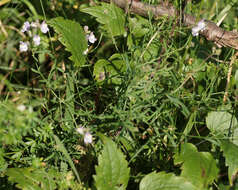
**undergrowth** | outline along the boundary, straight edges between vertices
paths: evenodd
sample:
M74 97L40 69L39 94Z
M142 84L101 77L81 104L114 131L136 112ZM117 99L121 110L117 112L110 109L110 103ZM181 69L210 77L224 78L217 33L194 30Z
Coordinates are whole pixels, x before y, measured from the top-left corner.
M0 189L138 189L142 190L189 189L238 189L236 177L238 165L238 140L237 105L238 65L234 48L220 48L200 36L194 37L191 33L191 28L183 27L176 18L163 17L154 19L142 17L123 10L112 4L103 3L99 1L79 1L73 0L53 1L46 0L34 1L22 0L2 1L0 3L0 95ZM220 26L229 31L237 28L237 1L187 1L184 11L197 17L218 22L225 17ZM182 0L171 1L177 9L181 9ZM230 83L227 79L229 67L232 63L232 70ZM157 1L143 1L147 3L157 4ZM27 20L31 25L27 26Z

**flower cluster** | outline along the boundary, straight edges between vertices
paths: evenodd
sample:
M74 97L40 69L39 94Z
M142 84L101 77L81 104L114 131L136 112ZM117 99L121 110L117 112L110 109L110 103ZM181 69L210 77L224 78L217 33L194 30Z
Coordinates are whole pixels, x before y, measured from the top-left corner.
M29 37L33 39L32 40L33 46L39 46L41 41L40 35L37 33L39 33L37 29L41 29L39 30L44 34L46 34L49 30L48 26L44 20L40 25L39 21L33 22L25 21L20 32L28 34ZM30 47L30 42L28 41L22 42L24 41L20 41L20 45L19 46L20 52L24 52L28 51L29 45Z
M87 144L91 144L93 140L93 138L91 134L88 130L88 129L85 128L81 126L82 127L76 128L76 132L77 132L83 136L84 138L84 143Z
M86 39L89 43L94 44L97 40L97 39L94 34L94 33L89 30L88 26L84 26L84 31L86 34ZM88 47L84 52L83 54L86 55L88 53L89 49Z
M205 20L200 20L196 26L192 28L192 35L194 36L198 36L200 31L204 31L206 27L206 25L204 21Z

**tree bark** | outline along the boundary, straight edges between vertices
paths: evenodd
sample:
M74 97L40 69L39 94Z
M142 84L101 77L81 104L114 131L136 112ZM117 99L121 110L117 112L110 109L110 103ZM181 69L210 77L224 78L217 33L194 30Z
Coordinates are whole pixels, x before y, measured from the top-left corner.
M140 2L137 0L101 0L101 1L110 3L111 2L112 2L118 6L126 11L130 8L130 12L143 16L148 17L151 13L155 19L162 16L166 16L176 18L178 18L180 14L178 10L173 6L169 4L165 3L161 3L156 6L152 5L150 5ZM217 26L215 23L208 20L204 20L206 26L204 30L199 32L202 36L204 36L207 40L212 41L219 47L230 47L238 50L238 33L233 31L227 31ZM199 20L197 20L194 16L183 13L183 23L184 25L189 27L193 27L196 25Z

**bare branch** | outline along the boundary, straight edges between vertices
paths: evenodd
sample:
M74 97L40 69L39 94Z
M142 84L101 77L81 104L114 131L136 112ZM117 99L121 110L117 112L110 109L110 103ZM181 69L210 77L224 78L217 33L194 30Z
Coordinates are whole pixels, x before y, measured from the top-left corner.
M127 10L130 4L130 11L139 15L148 17L150 13L151 14L152 14L154 18L159 18L157 17L165 16L177 18L179 17L179 11L176 10L174 6L165 3L161 3L156 6L145 4L136 0L130 1L132 0L103 0L101 1L108 2L112 2L123 9ZM238 50L238 33L233 31L226 31L223 29L219 27L214 23L210 21L206 20L204 20L204 21L206 25L205 30L201 31L200 30L200 34L204 36L207 40L212 41L219 47L231 47ZM196 25L198 20L193 16L192 15L184 14L183 17L183 23L185 26L192 27Z

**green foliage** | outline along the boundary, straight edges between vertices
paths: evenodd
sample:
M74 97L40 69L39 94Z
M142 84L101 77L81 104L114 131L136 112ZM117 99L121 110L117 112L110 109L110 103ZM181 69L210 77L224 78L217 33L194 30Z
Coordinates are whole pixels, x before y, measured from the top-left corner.
M141 180L139 189L142 190L196 190L199 188L197 188L184 178L182 177L178 177L173 174L169 173L161 172L157 173L153 172L147 175Z
M228 174L230 185L233 185L233 183L237 177L238 169L238 146L234 144L231 142L223 140L222 142L221 140L221 148L226 161L226 166L228 166Z
M71 172L65 173L58 172L57 170L53 169L49 169L48 171L42 168L43 169L39 168L38 169L34 168L9 168L6 173L9 177L9 180L14 183L17 183L16 187L20 189L29 190L42 190L40 189L49 190L55 190L57 189L62 190L66 190L70 188L77 190L82 190L84 189L82 185L82 184L74 182L73 177Z
M206 118L206 122L207 126L212 133L222 134L226 134L228 131L228 129L234 130L233 129L238 127L237 119L229 113L225 111L212 111L214 112L209 112L207 117Z
M49 1L29 0L0 1L1 32L0 38L0 189L111 189L194 189L198 190L211 189L237 189L237 173L238 163L237 158L238 132L237 113L238 62L234 61L230 84L227 80L230 59L236 52L230 48L219 48L201 36L192 37L190 27L183 27L179 19L170 17L148 18L133 14L128 7L124 11L111 3L104 3L100 1L76 0ZM211 1L187 1L184 12L196 16L197 21L203 18L217 22L221 20L220 27L231 31L238 28L237 15L237 0ZM54 28L43 37L39 28L23 33L21 29L24 22L33 22L37 20L44 21ZM40 48L35 47L26 52L19 51L19 41L27 42L35 33L36 29L41 39ZM86 38L89 33L97 36L97 44L88 43ZM93 143L84 144L85 133L90 133L93 137ZM181 1L170 1L180 11ZM226 101L222 101L227 86L228 94ZM140 0L157 5L158 1ZM77 68L68 63L68 55ZM75 129L84 128L84 135ZM84 51L88 50L87 56Z
M84 52L87 48L87 43L85 35L83 30L79 23L75 22L76 21L67 20L61 17L57 17L57 18L52 19L48 22L55 30L59 35L59 39L61 43L65 46L67 51L69 51L72 55L70 58L74 63L75 66L82 66L84 65L86 60L85 57Z
M196 147L192 144L190 143L186 143L181 145L181 150L176 153L174 163L177 164L181 164L182 162L182 168L181 166L182 171L181 176L191 182L194 186L198 187L198 189L202 189L207 188L209 184L213 183L216 178L217 180L219 170L216 165L216 162L212 156L209 152L198 152Z
M121 83L121 80L120 75L124 72L126 67L125 63L122 58L122 55L118 54L115 54L111 56L108 61L104 59L101 59L96 62L94 68L93 74L98 82L102 82L102 81L106 80L110 83L119 84Z
M111 140L107 138L105 141L105 144L103 150L101 154L98 158L98 166L96 166L96 174L94 177L97 189L100 190L114 190L119 189L121 190L126 189L129 178L130 169L128 168L128 164L124 156L121 151L117 148L115 143Z
M6 144L4 145L15 144L22 140L22 136L26 135L35 125L35 114L32 109L34 108L32 106L28 107L21 104L18 105L13 103L9 101L4 101L6 102L0 102L0 116L1 114L0 121L0 144ZM25 110L18 109L22 106L25 107Z
M101 5L100 6L96 6L83 8L80 9L81 11L89 14L95 17L98 22L104 25L105 25L106 31L113 37L117 36L122 35L125 33L125 27L124 29L125 23L125 15L123 11L112 3L110 4L105 3L101 3Z

